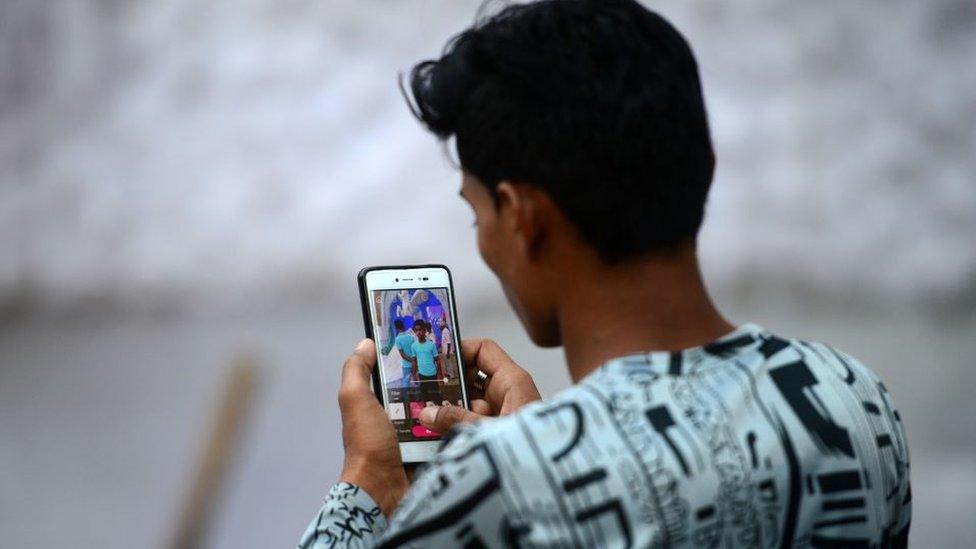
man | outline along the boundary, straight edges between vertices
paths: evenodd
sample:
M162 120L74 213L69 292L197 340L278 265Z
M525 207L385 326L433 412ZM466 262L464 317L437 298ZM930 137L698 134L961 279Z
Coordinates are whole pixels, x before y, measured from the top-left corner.
M443 378L443 367L437 346L429 332L429 323L424 320L417 320L414 325L417 340L412 343L413 361L413 381L435 381Z
M412 346L415 341L414 336L407 331L402 320L398 318L394 322L394 326L397 333L394 343L401 357L401 363L403 374L401 384L404 387L409 387L411 378L413 361L414 356Z
M441 353L445 366L445 377L454 377L456 373L450 360L453 352L453 343L452 334L447 325L446 321L442 319L439 323L440 328L441 346Z
M415 115L440 138L454 138L463 174L461 192L476 214L478 247L533 341L543 347L562 346L574 386L542 402L530 376L489 340L461 342L463 362L490 374L483 400L473 400L470 411L458 407L424 408L421 422L440 433L455 425L440 453L409 483L391 424L368 388L376 353L365 339L345 363L339 396L346 456L342 474L300 543L302 547L362 546L471 547L534 546L605 547L877 547L906 545L910 519L908 453L899 415L881 381L864 364L828 346L779 336L753 324L731 325L713 305L699 273L695 244L715 163L695 59L683 37L667 21L630 0L549 0L512 6L453 38L440 59L419 63L410 75Z

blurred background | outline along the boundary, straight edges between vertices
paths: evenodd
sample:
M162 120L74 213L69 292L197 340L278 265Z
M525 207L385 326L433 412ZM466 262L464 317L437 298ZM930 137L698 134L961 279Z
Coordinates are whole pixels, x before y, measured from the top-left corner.
M456 196L459 178L440 146L413 121L397 91L396 76L420 59L436 56L448 37L472 22L479 0L208 1L182 0L0 0L0 529L3 547L165 547L174 540L203 456L227 464L201 544L213 548L293 547L337 474L342 460L335 395L340 363L363 333L354 276L366 264L444 262L454 270L463 334L496 338L534 374L545 395L569 385L559 350L537 350L529 342L475 249L472 215ZM827 341L859 357L882 375L901 410L911 445L914 500L913 544L920 547L965 547L976 535L970 511L976 506L976 367L976 54L976 5L971 0L782 2L775 0L648 0L687 35L699 58L719 164L700 248L706 274L721 307L736 321L755 321L781 334ZM411 250L396 227L418 221L401 196L424 196L425 246ZM218 419L230 373L243 361L257 373ZM207 449L211 431L227 442L224 454Z

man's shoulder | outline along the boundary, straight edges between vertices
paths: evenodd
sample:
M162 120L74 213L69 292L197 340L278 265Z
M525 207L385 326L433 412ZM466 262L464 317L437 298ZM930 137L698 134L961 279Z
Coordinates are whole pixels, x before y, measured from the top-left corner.
M782 335L755 324L747 323L742 325L732 334L685 354L686 361L691 362L682 368L682 373L692 373L723 364L751 364L766 373L771 369L786 365L791 366L801 362L813 369L839 370L845 372L863 373L865 377L878 380L877 374L859 360L835 346L824 342Z
M881 381L877 373L859 359L833 345L820 341L816 341L793 338L785 339L796 355L794 360L799 360L812 368L826 370L834 372L849 380L855 376L867 379L874 384ZM774 357L767 356L767 360ZM771 336L775 338L779 336Z

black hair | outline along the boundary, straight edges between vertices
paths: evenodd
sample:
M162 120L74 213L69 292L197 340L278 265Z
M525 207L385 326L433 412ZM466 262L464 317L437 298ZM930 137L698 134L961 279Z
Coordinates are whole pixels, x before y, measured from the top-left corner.
M680 33L662 17L632 0L544 0L531 3L510 5L494 15L480 16L474 25L451 39L439 59L420 62L409 72L410 110L429 130L444 140L455 137L460 167L493 190L501 180L512 180L544 189L583 237L608 262L618 262L649 252L667 250L697 237L713 172L714 159L697 66L692 50Z
M405 330L404 329L404 324L402 320L397 318L394 322L394 326L396 330L401 331Z

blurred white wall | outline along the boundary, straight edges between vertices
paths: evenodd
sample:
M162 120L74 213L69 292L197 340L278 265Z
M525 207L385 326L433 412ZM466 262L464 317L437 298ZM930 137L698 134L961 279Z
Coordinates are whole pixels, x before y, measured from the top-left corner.
M258 1L37 2L4 0L0 10L0 236L0 304L22 309L110 305L134 308L218 301L269 300L320 294L325 281L347 282L360 265L399 261L441 261L453 266L471 296L495 286L474 254L466 209L454 197L458 177L434 142L410 117L394 85L397 73L438 52L447 37L472 21L478 1L406 1L278 2ZM702 243L708 277L721 287L744 289L760 286L940 308L976 298L976 74L971 65L976 48L976 6L969 0L785 3L768 0L669 2L650 2L686 32L700 59L720 163ZM419 192L431 199L427 225L437 233L435 248L414 252L399 244L398 225L417 222L414 213L398 205L397 197Z

